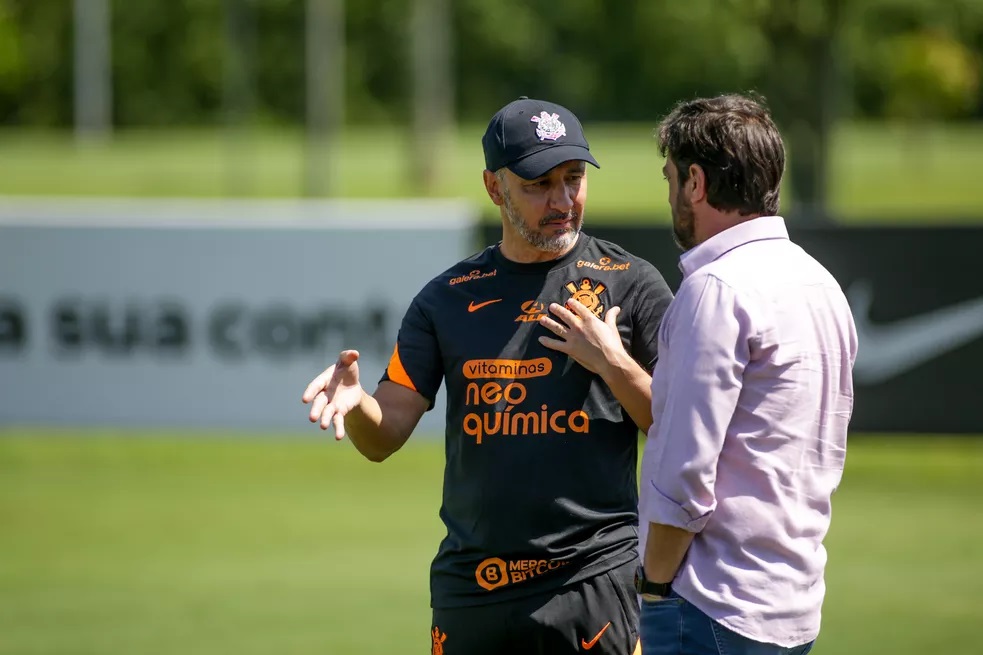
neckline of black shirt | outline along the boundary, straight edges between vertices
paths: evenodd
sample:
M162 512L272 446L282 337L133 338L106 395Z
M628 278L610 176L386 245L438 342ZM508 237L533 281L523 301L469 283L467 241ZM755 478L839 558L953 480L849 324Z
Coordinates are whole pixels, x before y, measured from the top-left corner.
M559 258L542 262L522 263L513 261L504 256L501 251L501 241L492 247L492 257L496 265L511 272L529 274L542 274L563 266L578 259L587 248L589 243L593 238L581 231L574 247L568 252Z

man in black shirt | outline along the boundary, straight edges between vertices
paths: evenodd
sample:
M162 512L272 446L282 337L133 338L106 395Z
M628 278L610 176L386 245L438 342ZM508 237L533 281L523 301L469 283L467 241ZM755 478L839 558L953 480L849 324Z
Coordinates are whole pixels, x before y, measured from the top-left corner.
M637 434L651 425L650 388L661 318L672 295L657 269L616 245L581 233L587 186L587 163L597 166L576 116L559 105L521 97L495 114L483 138L486 190L502 215L503 241L457 264L431 281L413 300L403 320L390 363L373 396L360 387L356 351L347 351L307 387L302 400L312 403L310 419L350 437L360 452L372 461L382 461L405 443L445 379L447 391L446 458L441 517L448 530L431 567L432 653L443 655L594 652L627 655L637 648L637 606L633 586L637 541Z

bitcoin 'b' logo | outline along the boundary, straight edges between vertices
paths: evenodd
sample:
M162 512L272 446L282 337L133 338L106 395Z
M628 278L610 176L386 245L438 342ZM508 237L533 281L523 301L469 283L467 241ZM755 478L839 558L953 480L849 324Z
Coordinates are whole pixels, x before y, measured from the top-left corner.
M478 585L485 589L490 591L502 586L508 584L508 572L506 562L499 558L494 557L483 560L478 566L475 574Z
M577 300L586 307L596 316L600 317L604 309L599 297L602 292L606 290L605 284L599 282L595 283L590 279L585 277L579 282L579 286L573 282L569 282L565 285L567 290L572 294L573 299Z

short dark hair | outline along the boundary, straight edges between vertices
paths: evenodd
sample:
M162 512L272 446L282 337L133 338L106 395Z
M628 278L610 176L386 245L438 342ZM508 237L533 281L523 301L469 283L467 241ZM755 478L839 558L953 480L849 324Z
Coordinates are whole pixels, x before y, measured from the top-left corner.
M781 136L762 98L730 94L709 98L700 98L679 103L661 122L657 133L661 155L670 157L678 170L680 184L688 179L690 166L695 163L703 169L707 182L707 198L710 205L721 211L737 211L742 215L773 215L779 212L779 193L785 165L785 152Z

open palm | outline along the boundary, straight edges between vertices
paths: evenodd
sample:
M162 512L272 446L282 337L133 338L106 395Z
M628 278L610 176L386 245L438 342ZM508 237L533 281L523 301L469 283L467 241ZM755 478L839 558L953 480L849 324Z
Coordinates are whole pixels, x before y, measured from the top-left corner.
M337 440L345 437L344 416L358 405L364 392L360 384L358 364L359 352L352 350L341 351L338 361L320 374L307 386L302 397L303 403L311 403L310 422L320 422L321 429L327 429L330 425L334 426Z

